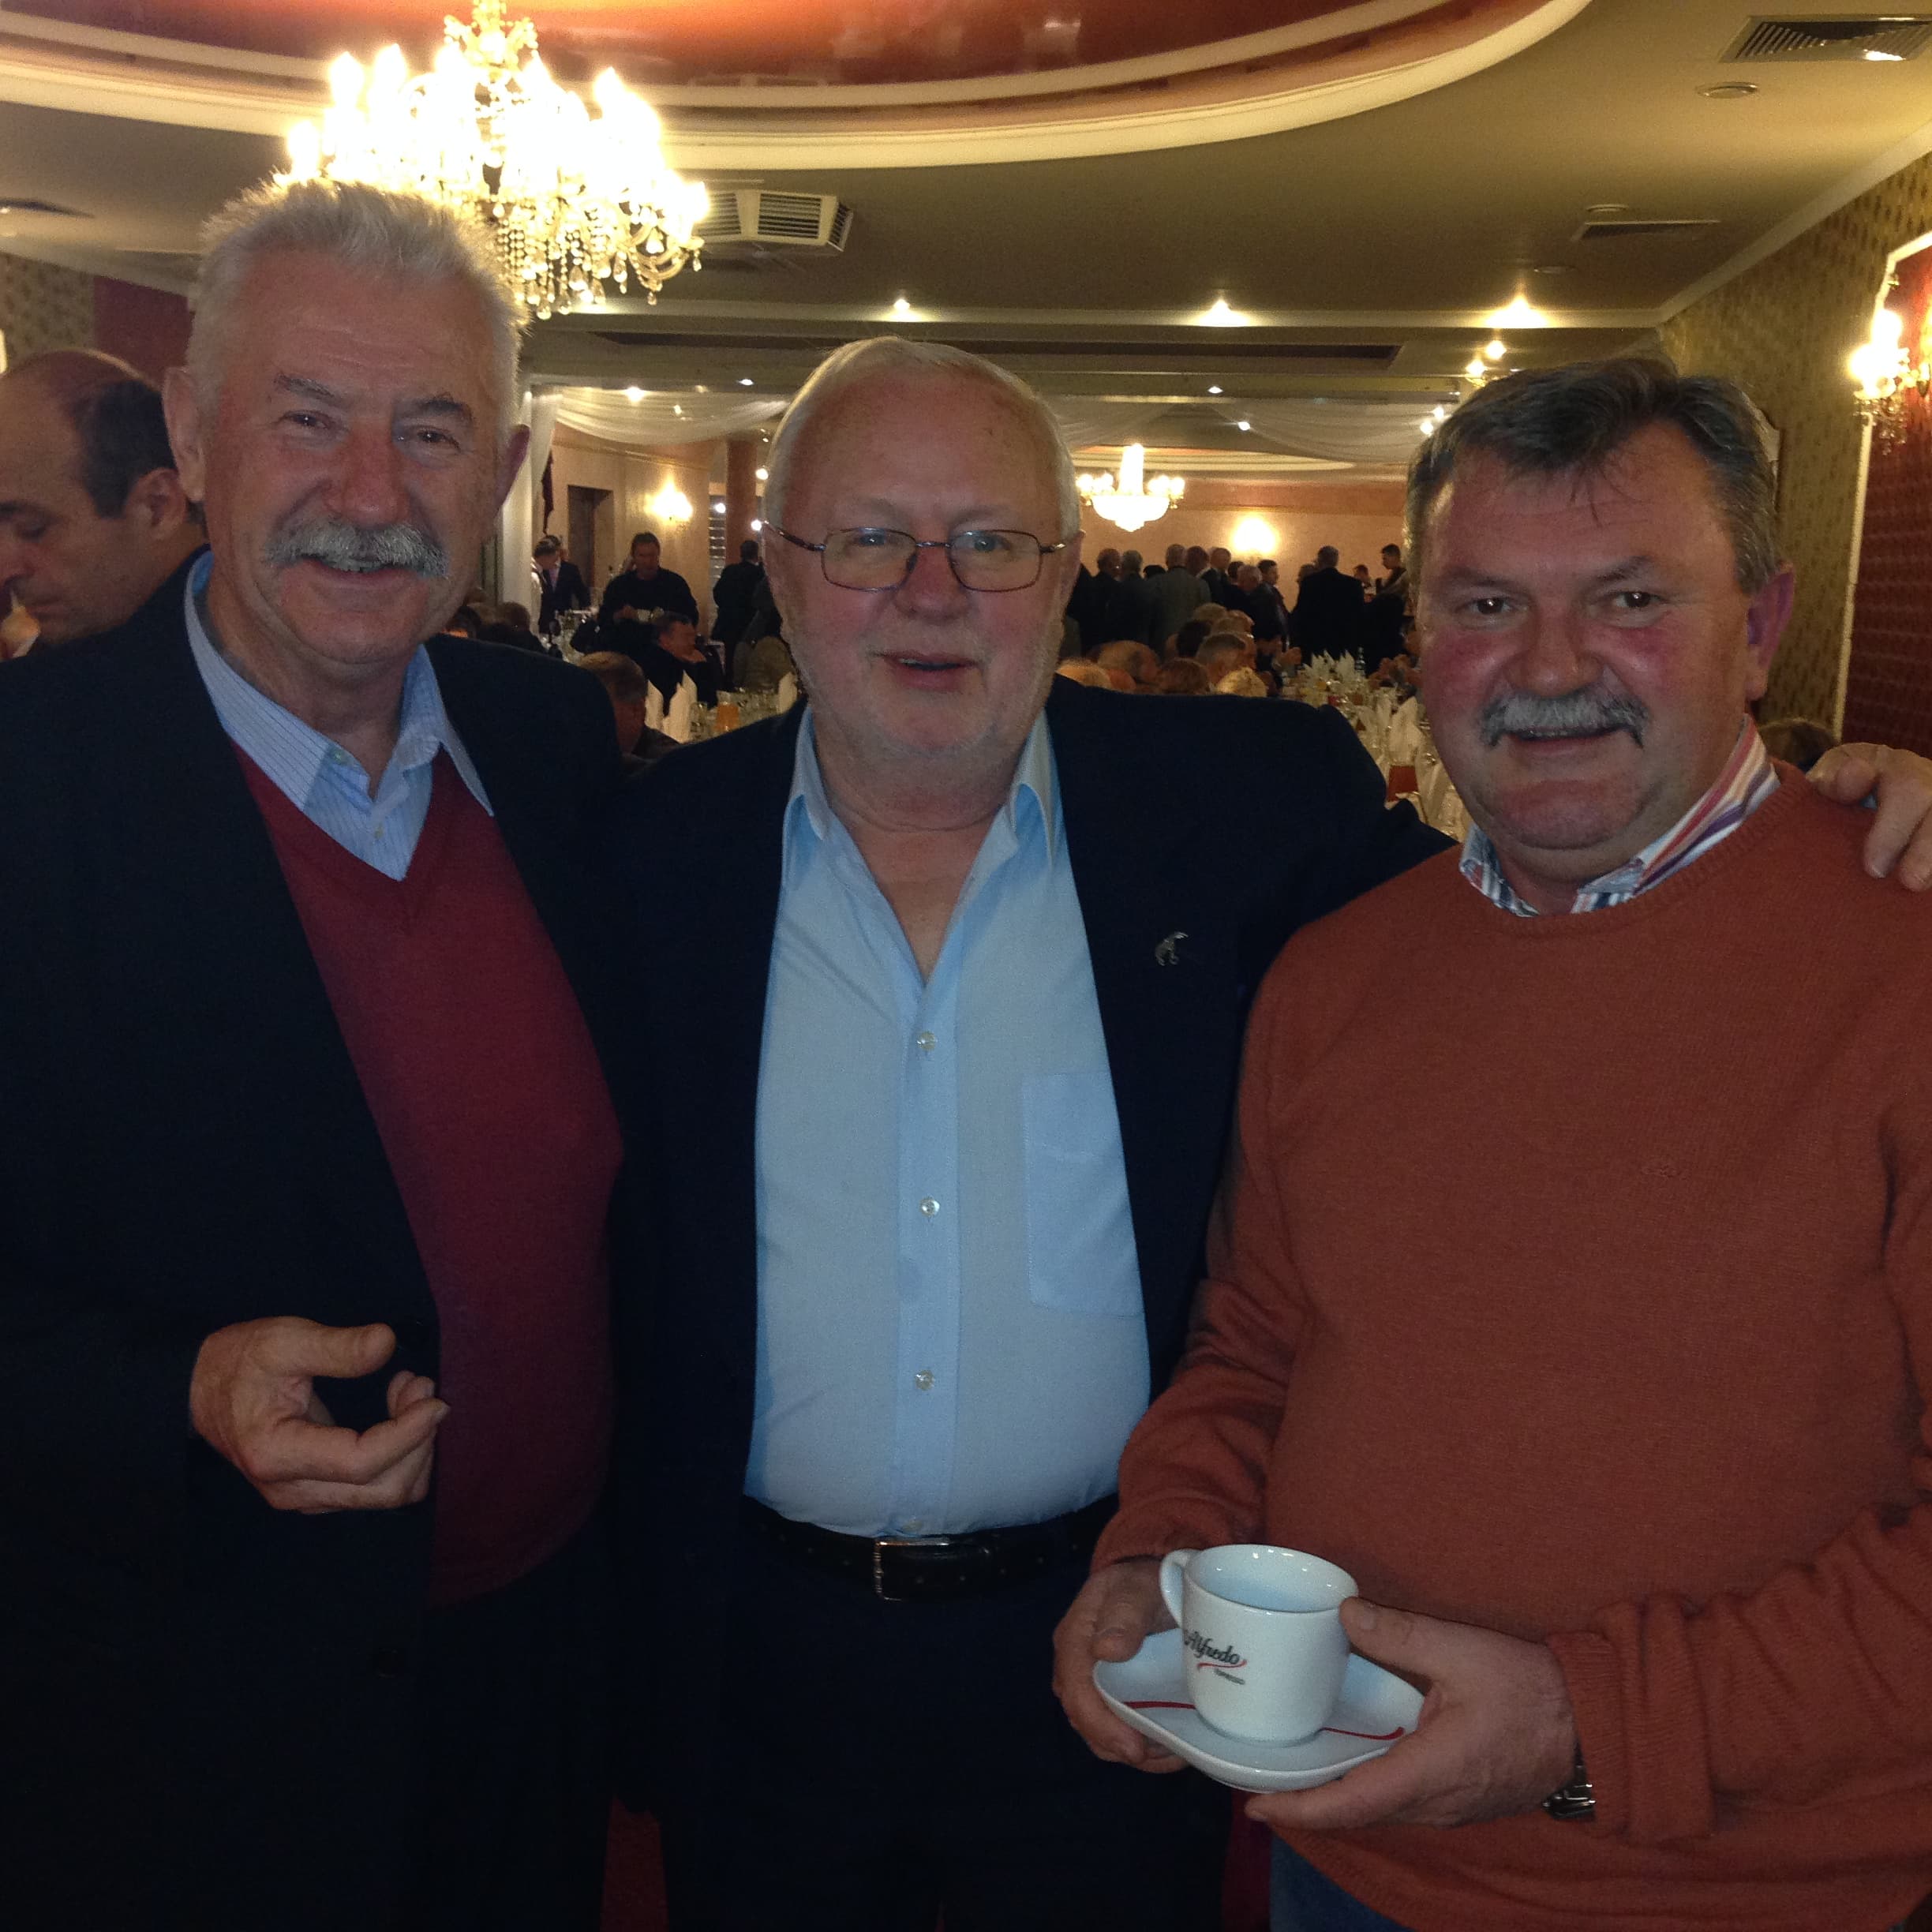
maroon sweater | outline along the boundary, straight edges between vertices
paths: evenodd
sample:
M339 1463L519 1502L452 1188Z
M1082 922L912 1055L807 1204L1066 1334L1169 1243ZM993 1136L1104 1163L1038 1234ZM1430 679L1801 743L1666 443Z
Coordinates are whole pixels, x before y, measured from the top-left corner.
M621 1150L601 1069L571 988L493 821L439 756L431 807L406 876L394 882L346 851L303 815L249 759L242 758L395 1178L438 1313L441 1342L438 1392L451 1406L436 1438L431 1601L447 1604L504 1586L557 1550L587 1519L601 1482L611 1428L606 1217Z

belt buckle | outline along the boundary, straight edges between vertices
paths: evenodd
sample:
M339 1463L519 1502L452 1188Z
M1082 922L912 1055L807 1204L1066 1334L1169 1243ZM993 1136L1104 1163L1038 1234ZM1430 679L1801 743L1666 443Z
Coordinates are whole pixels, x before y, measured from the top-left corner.
M914 1547L945 1548L957 1540L949 1536L928 1537L884 1537L872 1539L872 1581L874 1596L881 1601L893 1602L914 1601L911 1596L894 1595L887 1589L885 1576L885 1553L888 1549Z

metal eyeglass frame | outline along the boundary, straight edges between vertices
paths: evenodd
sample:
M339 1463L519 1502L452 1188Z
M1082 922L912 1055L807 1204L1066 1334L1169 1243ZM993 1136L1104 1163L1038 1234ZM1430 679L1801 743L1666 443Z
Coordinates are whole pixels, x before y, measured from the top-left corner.
M871 586L839 585L826 574L826 580L836 587L867 592L896 590L908 579L916 565L919 552L937 548L946 552L948 565L960 586L979 594L1002 594L1032 587L1037 584L1046 557L1065 550L1070 540L1062 539L1051 544L1044 543L1029 530L963 530L946 539L918 540L912 533L883 526L861 526L849 527L904 537L913 547L902 575L897 582ZM1024 583L1009 584L990 590L968 584L960 574L951 546L961 538L980 534L1027 537L1039 547L1035 576ZM826 571L825 556L833 531L824 542L810 543L768 519L763 526L798 548L820 555L822 571Z

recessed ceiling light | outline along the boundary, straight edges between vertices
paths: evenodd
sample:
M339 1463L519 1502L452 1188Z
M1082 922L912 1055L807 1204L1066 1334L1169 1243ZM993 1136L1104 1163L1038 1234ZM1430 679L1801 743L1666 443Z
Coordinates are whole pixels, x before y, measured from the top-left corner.
M1221 395L1223 392L1222 386L1219 384L1209 384L1207 393L1211 395Z
M695 393L702 395L708 393L708 386L702 384L695 385Z
M754 380L749 376L739 379L739 386L747 387L754 386Z
M1226 298L1222 296L1217 298L1206 312L1204 320L1208 325L1219 326L1232 325L1236 319Z
M1901 62L1906 58L1903 54L1874 48L1867 48L1863 51L1863 58L1867 62Z
M909 316L912 313L912 305L906 296L901 295L894 301L892 311L897 316Z
M1760 90L1756 84L1739 81L1716 84L1699 88L1697 91L1703 98L1713 100L1729 100L1746 99L1757 95Z
M728 506L724 500L713 500L712 505L713 513L721 515L726 514Z
M641 402L647 393L643 388L635 386L630 386L626 388L624 393L627 399L633 403Z
M754 470L755 481L762 482L767 481L769 474L768 470L762 466Z
M1606 220L1630 215L1633 212L1630 204L1607 202L1589 205L1584 211L1585 219L1593 220Z
M762 520L754 517L751 521L749 526L752 532L758 533L762 530Z
M1241 419L1237 421L1236 426L1238 430L1244 432L1250 431L1252 424L1246 419Z

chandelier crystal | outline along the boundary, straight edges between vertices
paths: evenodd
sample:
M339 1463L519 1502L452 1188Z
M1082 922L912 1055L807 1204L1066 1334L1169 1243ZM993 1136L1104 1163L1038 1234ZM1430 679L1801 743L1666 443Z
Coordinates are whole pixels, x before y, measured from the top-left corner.
M1915 365L1904 343L1905 321L1894 309L1881 305L1876 312L1870 335L1851 356L1848 366L1855 384L1854 402L1861 421L1870 426L1881 448L1896 447L1907 435L1913 399L1923 402L1932 392L1932 358L1923 358Z
M492 234L507 278L537 317L603 304L607 282L623 295L635 281L653 304L662 284L687 266L699 267L697 227L710 210L705 185L681 178L663 160L657 115L608 69L592 89L597 114L552 78L538 56L533 23L506 18L505 0L476 0L470 24L446 16L444 44L430 72L411 77L399 47L384 48L369 70L346 53L330 69L333 103L320 124L299 123L288 135L290 167L278 182L321 178L421 193L468 214Z
M1148 479L1144 476L1145 452L1144 446L1136 442L1124 447L1118 480L1113 474L1083 474L1076 478L1079 491L1099 515L1124 531L1133 532L1161 518L1184 492L1185 481L1178 476L1158 475Z

